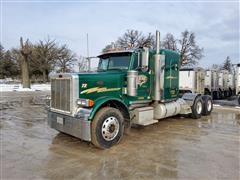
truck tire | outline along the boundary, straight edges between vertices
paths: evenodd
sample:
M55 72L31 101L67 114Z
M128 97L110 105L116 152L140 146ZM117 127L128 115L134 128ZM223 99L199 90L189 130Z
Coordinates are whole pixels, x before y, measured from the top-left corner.
M219 99L224 99L224 95L223 91L219 90L218 93L219 91Z
M224 99L228 97L229 94L228 91L223 91L224 97Z
M219 95L218 91L213 91L213 99L215 100L219 99Z
M196 97L196 98L191 108L192 108L192 112L191 117L195 119L197 119L201 118L203 107L203 101L201 97L202 96L200 96Z
M114 145L118 143L123 135L124 127L124 120L123 116L119 110L111 107L104 107L98 111L93 120L92 123L91 131L92 143L99 148L104 149L109 148Z
M202 115L205 116L210 115L212 111L213 107L213 102L211 96L205 95L202 96L203 102L203 108Z

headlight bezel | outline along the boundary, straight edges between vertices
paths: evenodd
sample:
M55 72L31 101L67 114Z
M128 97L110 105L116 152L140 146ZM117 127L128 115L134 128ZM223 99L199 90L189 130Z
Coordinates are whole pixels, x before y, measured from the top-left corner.
M94 101L90 99L85 99L79 98L81 99L77 99L76 102L77 105L83 107L92 107L94 105Z

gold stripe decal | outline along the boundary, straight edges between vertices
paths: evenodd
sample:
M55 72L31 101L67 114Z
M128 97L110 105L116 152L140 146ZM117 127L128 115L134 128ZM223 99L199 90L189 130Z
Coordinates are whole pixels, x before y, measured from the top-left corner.
M80 94L87 94L96 92L97 93L104 92L117 91L121 89L119 88L110 88L102 87L104 88L95 87L93 88L87 89L81 92Z

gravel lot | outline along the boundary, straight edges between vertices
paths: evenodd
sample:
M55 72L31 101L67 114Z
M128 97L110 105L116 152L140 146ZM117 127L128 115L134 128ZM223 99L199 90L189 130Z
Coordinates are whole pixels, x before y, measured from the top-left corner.
M136 179L140 178L147 179L158 179L162 178L171 179L240 179L240 143L239 139L240 135L240 110L229 110L218 108L215 109L211 116L202 118L198 120L177 117L165 119L156 124L142 128L132 128L130 132L126 134L120 144L108 150L99 150L89 143L61 133L49 128L47 124L46 113L42 99L50 92L7 92L1 93L0 108L1 117L0 121L1 159L1 175L0 179L104 179Z

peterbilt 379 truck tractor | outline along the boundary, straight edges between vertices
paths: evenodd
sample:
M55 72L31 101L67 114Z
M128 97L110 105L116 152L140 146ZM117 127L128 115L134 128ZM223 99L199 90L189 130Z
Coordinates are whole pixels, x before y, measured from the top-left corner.
M133 124L145 126L156 123L161 119L177 115L188 116L197 119L204 115L209 115L213 108L211 96L194 93L186 93L180 99L179 94L179 71L180 67L179 58L179 54L171 50L160 49L160 33L156 32L156 49L141 48L124 51L115 51L109 52L99 55L99 61L98 70L94 72L66 74L55 74L51 76L51 99L48 114L48 122L51 127L59 131L79 138L86 141L90 141L96 146L103 149L108 148L118 143L121 139L126 129L130 128Z

